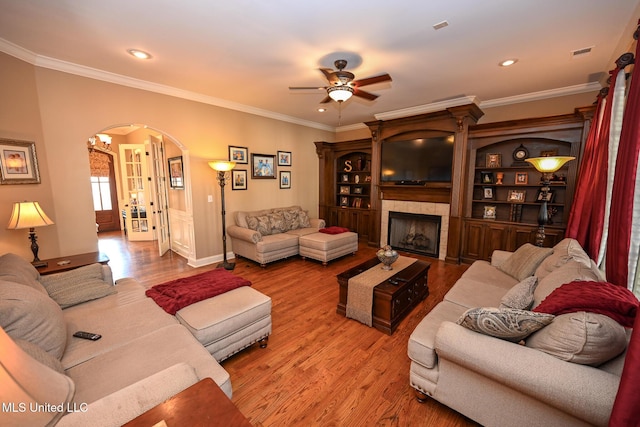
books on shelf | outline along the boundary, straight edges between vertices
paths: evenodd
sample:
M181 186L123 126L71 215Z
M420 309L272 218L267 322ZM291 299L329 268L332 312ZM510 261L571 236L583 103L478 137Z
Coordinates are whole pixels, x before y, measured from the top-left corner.
M518 204L514 203L515 204L511 204L510 213L510 221L513 222L520 222L522 217L522 204Z

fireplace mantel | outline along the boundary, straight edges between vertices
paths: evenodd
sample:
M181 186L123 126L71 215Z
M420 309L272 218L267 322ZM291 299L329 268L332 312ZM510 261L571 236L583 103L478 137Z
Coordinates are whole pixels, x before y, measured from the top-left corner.
M432 183L423 185L406 185L384 184L380 184L379 188L381 200L397 200L422 202L445 203L449 203L451 195L451 183Z

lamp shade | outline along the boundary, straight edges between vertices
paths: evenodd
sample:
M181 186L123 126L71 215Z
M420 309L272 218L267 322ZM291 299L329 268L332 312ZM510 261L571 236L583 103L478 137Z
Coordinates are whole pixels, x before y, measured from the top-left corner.
M547 157L540 157L528 158L524 160L533 165L539 172L546 173L550 173L555 172L561 168L564 164L570 161L575 159L575 157L567 156L551 156Z
M13 206L13 210L7 228L10 229L18 229L31 228L45 226L55 224L43 211L38 202L16 202Z
M70 378L48 367L34 359L12 340L4 330L0 327L0 400L3 406L2 421L3 426L54 425L66 412L75 392L75 385Z
M213 161L208 162L208 163L211 168L217 171L221 171L223 172L232 170L235 166L235 162L224 160L215 160Z
M335 101L339 102L343 102L349 99L353 94L354 90L351 86L347 85L341 85L337 86L330 86L327 90L329 97Z

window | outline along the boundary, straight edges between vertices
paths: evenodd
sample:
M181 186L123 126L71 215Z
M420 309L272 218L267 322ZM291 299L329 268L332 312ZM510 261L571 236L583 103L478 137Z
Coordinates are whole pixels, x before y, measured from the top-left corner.
M95 211L108 210L112 210L111 195L109 177L98 177L94 176L90 178L91 182L93 198L94 209Z

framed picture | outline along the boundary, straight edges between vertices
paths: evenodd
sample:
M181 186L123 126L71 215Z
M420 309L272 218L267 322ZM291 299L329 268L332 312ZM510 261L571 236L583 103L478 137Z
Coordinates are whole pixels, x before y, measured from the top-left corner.
M481 183L484 184L493 184L494 182L494 176L493 172L483 172L485 171L481 172Z
M363 188L361 187L354 187L354 194L362 194L363 192Z
M292 164L292 157L291 152L283 151L278 151L277 154L278 162L278 166L291 166Z
M516 172L515 175L515 184L518 185L527 185L528 183L528 173L526 172Z
M348 186L340 186L339 193L342 194L350 194L350 187Z
M183 159L181 155L177 157L173 157L168 159L168 165L170 181L170 187L173 189L184 189Z
M493 191L493 187L483 187L483 198L486 199L493 199L494 196Z
M0 139L0 163L1 175L0 184L40 184L40 178L34 142Z
M289 171L280 171L279 173L280 189L290 189L291 187L291 172Z
M497 168L501 167L501 154L497 154L491 153L492 154L487 154L486 159L486 167L491 168Z
M496 206L492 205L485 205L484 207L484 211L483 218L486 219L496 219Z
M524 203L526 194L526 190L510 190L507 200L508 202L517 203Z
M345 207L349 206L349 198L345 196L342 196L340 199L340 206Z
M341 178L341 181L347 183L349 182L349 175L347 174L343 174Z
M248 164L248 147L229 146L229 161L233 161L239 164Z
M247 190L247 184L248 179L247 174L247 170L238 170L234 169L231 171L232 175L232 190Z
M548 203L552 203L554 199L555 193L554 191L550 190L549 189L546 193L546 198L545 196L542 190L543 189L539 189L536 197L536 201L538 202L542 202L546 200Z
M272 179L276 179L276 174L275 155L257 154L251 154L252 178Z

